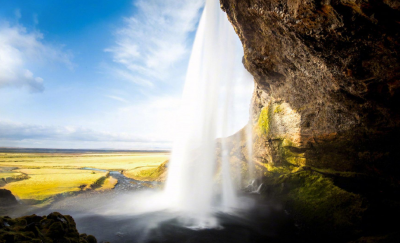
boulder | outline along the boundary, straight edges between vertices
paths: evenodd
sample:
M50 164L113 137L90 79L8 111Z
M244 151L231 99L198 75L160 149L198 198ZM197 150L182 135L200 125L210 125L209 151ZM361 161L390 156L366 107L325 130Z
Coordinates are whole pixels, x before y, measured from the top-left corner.
M77 231L76 224L73 218L68 215L63 215L57 212L55 212L45 216L31 215L13 219L6 216L0 218L0 242L36 242L40 243L45 242L47 243L56 242L85 243L98 243L95 237L91 235L81 234Z
M11 192L11 191L4 189L0 189L0 205L1 207L5 207L10 206L17 205L18 203L15 197Z

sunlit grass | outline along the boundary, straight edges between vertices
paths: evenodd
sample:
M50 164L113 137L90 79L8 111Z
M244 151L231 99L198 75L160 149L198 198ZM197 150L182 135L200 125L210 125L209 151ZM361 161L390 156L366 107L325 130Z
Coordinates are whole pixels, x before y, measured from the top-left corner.
M9 190L20 199L32 204L39 203L52 199L56 195L79 191L83 188L93 184L101 178L107 176L106 172L93 172L88 170L66 169L22 169L21 172L29 175L30 179L9 183L4 188Z
M167 160L163 162L163 163L156 167L144 167L133 170L128 171L124 171L124 175L127 177L137 180L146 181L156 181L154 180L160 181L164 181L165 179L166 168L168 161L169 160Z
M126 170L132 170L144 167L156 167L169 158L169 153L165 153L151 152L147 153L141 152L133 152L131 153L118 153L96 154L67 154L23 153L0 153L0 167L37 168L80 168L87 167L108 170L113 170L117 171Z
M136 170L125 171L124 174L125 176L136 180L140 180L149 181L153 180L157 178L157 176L155 172L157 168L158 167L143 167L145 168L134 169Z
M122 171L130 173L150 169L154 172L169 157L169 153L151 152L146 153L142 152L133 152L131 153L100 153L96 154L86 153L77 154L61 153L0 153L0 179L5 178L14 178L24 176L24 180L16 181L8 181L7 185L3 180L1 186L9 190L19 198L29 204L47 204L53 201L57 195L71 195L82 190L94 189L98 191L112 190L119 181L111 177L107 177L107 172L84 170L80 168L90 168L101 169L111 171ZM145 177L146 180L154 180L157 172ZM9 171L10 168L19 168L12 171Z
M0 171L0 179L2 179L17 177L22 175L21 173L15 172L7 172L1 173Z
M114 189L114 188L118 182L118 180L112 177L108 177L108 179L107 177L101 187L97 188L96 191L104 191Z

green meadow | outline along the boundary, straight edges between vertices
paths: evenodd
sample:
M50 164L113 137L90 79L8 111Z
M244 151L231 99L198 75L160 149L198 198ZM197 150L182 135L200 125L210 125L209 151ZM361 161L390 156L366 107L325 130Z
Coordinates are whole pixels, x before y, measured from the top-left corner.
M27 204L43 206L53 202L58 195L73 195L79 192L90 190L100 191L112 190L119 181L109 176L109 171L121 171L125 176L140 180L140 179L147 180L157 179L153 176L149 176L153 170L158 175L159 166L169 159L169 153L163 152L116 152L114 153L0 153L0 187L9 190L23 202Z

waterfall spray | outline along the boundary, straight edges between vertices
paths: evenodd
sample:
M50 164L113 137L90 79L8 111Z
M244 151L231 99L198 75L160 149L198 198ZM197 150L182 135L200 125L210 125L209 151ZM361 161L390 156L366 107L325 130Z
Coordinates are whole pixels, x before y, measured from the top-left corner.
M248 187L251 191L255 190L256 182L255 182L257 177L256 172L255 164L253 158L253 138L252 131L253 127L251 119L250 120L246 127L246 133L245 131L246 139L247 156L248 168L248 179L249 183Z
M182 99L180 118L178 125L179 131L174 142L165 190L165 197L171 208L184 213L187 225L197 227L215 227L217 223L212 216L216 206L227 212L237 204L234 185L231 178L227 144L222 143L221 187L222 199L221 205L215 205L215 187L214 178L217 167L216 159L216 137L230 135L232 125L230 108L232 105L234 80L244 76L239 73L246 72L241 62L243 52L237 36L228 20L226 15L220 8L218 0L206 0L206 4L198 27L188 68Z

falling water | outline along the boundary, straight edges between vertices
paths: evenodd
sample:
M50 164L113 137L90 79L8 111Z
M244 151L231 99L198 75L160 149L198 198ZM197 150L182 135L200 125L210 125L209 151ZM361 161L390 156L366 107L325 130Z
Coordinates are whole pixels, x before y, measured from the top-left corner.
M248 190L252 191L256 190L257 184L256 180L259 176L258 177L257 172L253 158L253 136L252 132L253 126L251 121L247 124L246 129L246 134L245 132L246 138L247 157L248 167L248 183L249 181L248 187L247 185Z
M216 157L216 137L231 135L234 127L230 110L233 103L234 80L244 76L239 73L246 72L241 62L243 52L237 36L228 20L226 15L220 8L218 0L207 0L198 28L188 68L180 112L181 118L178 124L179 133L175 136L165 191L166 198L173 209L184 213L187 225L198 227L214 227L218 224L212 216L216 207L221 208L225 211L229 211L237 205L234 185L231 178L229 159L226 145L222 142L222 159L221 172L222 204L215 206L216 191L214 179L217 168Z

